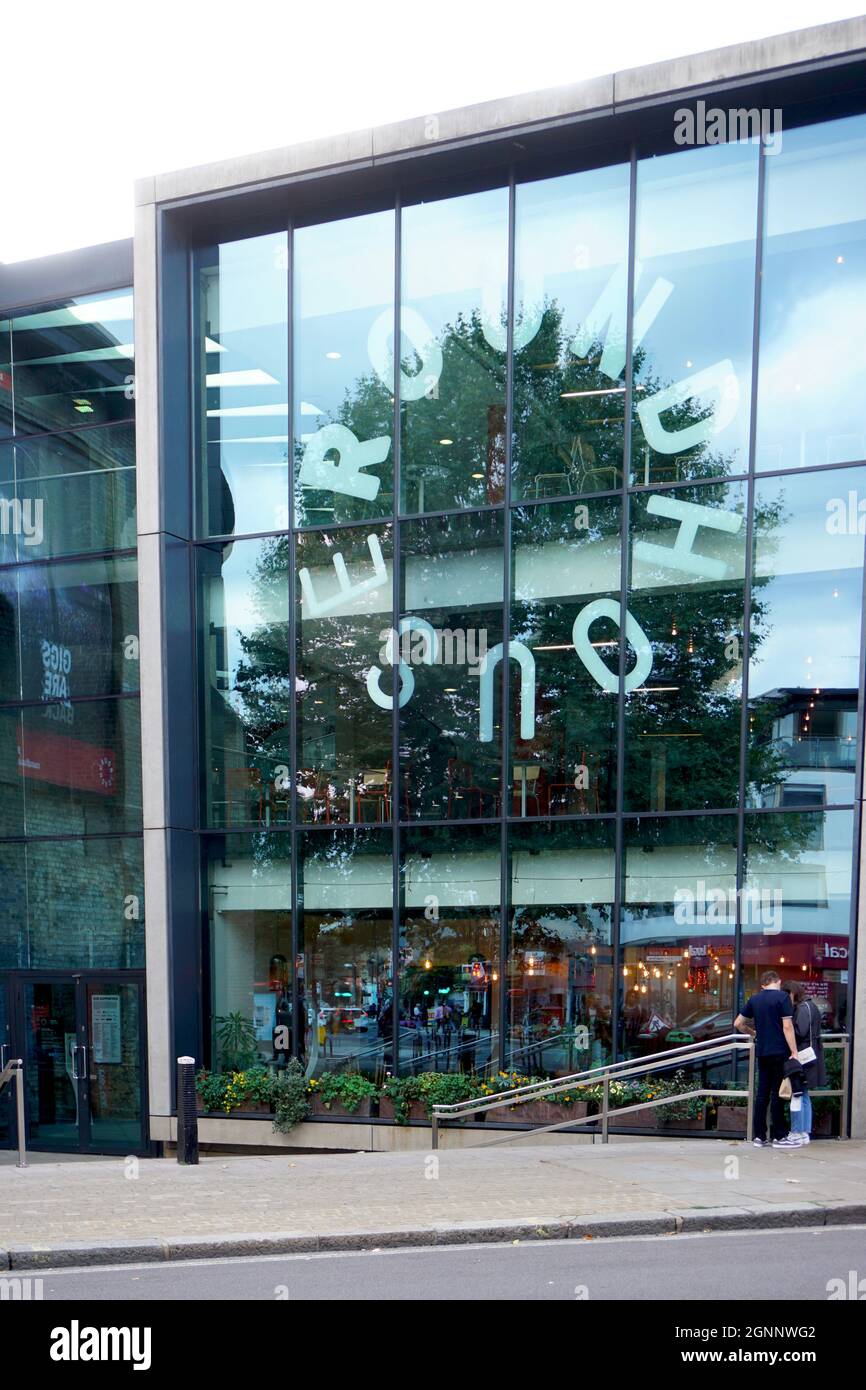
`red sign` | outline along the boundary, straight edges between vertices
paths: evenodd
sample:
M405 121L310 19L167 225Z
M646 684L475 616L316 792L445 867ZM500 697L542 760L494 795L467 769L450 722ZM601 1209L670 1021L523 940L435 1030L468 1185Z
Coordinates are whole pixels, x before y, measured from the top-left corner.
M116 755L113 750L100 748L64 735L24 731L18 749L18 764L24 776L31 779L73 789L111 796L116 790Z
M0 371L0 388L11 392L12 388L12 378L10 373L4 371Z

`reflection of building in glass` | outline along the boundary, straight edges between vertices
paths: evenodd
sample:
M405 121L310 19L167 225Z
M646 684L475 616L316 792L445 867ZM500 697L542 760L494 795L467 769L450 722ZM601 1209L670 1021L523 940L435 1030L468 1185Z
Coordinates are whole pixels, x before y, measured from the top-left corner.
M0 1027L23 1029L6 1005L25 967L124 971L123 987L144 963L143 876L148 890L150 1137L167 1140L173 1111L172 1058L185 1052L217 1072L256 1065L279 1075L294 1055L310 1080L356 1071L367 1077L557 1075L724 1034L765 968L796 978L819 1004L827 1030L845 1031L854 1012L862 774L864 517L866 513L866 118L861 33L855 20L812 34L809 67L768 41L748 58L769 96L784 65L783 141L772 155L751 140L683 148L673 140L676 97L652 69L627 114L555 93L503 103L493 129L476 110L432 141L413 123L320 151L313 169L302 149L149 181L141 190L134 345L128 275L87 252L85 286L33 297L34 273L0 266L0 504L0 866L12 886L0 910ZM97 1117L77 1118L59 1039L88 1007L86 989L65 979L40 1005L38 1087L46 1142L91 1144ZM854 1128L866 1133L866 1042L855 1038ZM720 66L726 107L755 90ZM234 1142L243 1120L207 1120L213 1142ZM43 503L42 538L23 532L24 503ZM816 107L816 70L836 94L832 110ZM722 99L711 79L696 97Z

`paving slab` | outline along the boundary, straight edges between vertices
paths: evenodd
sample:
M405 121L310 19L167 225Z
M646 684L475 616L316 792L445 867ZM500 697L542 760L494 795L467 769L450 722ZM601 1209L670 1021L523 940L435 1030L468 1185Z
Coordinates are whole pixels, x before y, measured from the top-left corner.
M204 1155L198 1167L182 1167L173 1159L104 1158L84 1164L59 1158L21 1170L9 1164L0 1165L0 1268L145 1259L191 1259L228 1253L253 1254L500 1240L581 1238L713 1229L866 1221L866 1141L824 1142L794 1151L757 1150L743 1142L693 1139L548 1147L528 1145L438 1152L239 1155Z

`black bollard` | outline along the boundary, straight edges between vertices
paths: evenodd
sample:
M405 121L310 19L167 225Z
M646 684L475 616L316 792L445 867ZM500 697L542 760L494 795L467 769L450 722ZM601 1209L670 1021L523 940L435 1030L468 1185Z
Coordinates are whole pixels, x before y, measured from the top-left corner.
M191 1057L178 1057L177 1062L177 1160L179 1164L190 1165L197 1165L199 1160L198 1147L197 1112L195 1081L195 1059Z

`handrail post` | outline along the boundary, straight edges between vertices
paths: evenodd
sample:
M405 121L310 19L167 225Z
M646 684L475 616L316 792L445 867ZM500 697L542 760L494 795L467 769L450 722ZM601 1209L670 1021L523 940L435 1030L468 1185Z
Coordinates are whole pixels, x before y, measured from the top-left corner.
M755 1103L755 1044L753 1040L749 1040L748 1057L748 1086L747 1109L747 1125L746 1132L748 1143L754 1140Z
M602 1143L609 1143L608 1129L609 1117L609 1105L610 1083L609 1074L606 1073L603 1080L602 1115Z
M849 1066L849 1036L845 1033L842 1043L842 1061L840 1111L840 1139L845 1140L848 1136L849 1081L850 1077Z
M18 1136L18 1152L19 1156L17 1167L22 1170L28 1166L26 1155L25 1114L24 1095L24 1084L23 1061L18 1059L16 1071L16 1109Z
M439 1127L438 1117L434 1109L432 1114L431 1127L431 1139L433 1152L438 1150L439 1136Z

